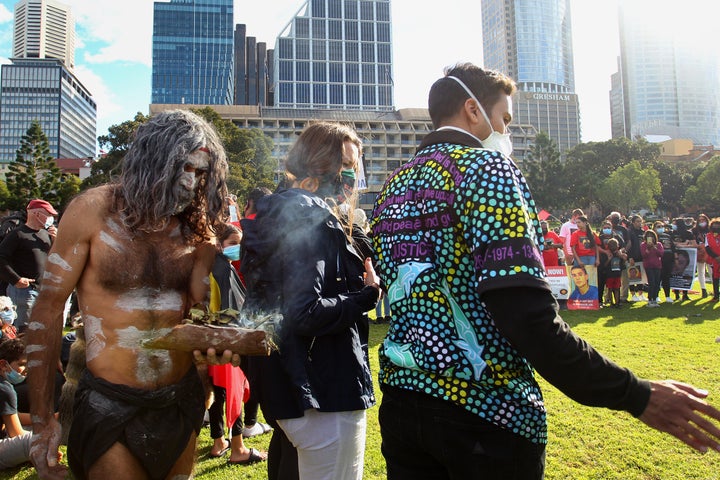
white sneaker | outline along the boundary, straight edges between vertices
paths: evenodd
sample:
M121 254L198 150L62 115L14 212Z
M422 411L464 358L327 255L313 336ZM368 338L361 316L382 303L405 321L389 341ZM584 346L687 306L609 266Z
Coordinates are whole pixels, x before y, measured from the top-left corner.
M673 302L672 298L666 298L665 303L669 303L672 304Z
M649 302L647 305L647 307L659 307L658 303L654 302Z
M264 434L272 431L273 429L271 426L260 422L256 422L252 427L246 427L242 429L242 436L245 438L250 438L255 436Z

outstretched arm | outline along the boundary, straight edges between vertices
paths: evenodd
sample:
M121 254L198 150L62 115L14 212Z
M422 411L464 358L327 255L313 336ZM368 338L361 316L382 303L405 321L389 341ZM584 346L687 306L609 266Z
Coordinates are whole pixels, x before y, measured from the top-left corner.
M651 394L647 406L639 419L651 427L670 434L674 436L693 448L704 453L710 448L720 452L720 428L707 418L713 419L720 422L720 412L705 401L708 392L686 384L670 380L651 382Z
M574 333L558 315L555 301L550 293L537 288L519 287L487 291L482 295L499 331L533 366L543 377L565 394L582 404L628 411L648 425L661 431L669 433L702 453L710 448L720 451L720 412L705 401L707 393L694 387L673 381L649 381L640 379L627 369L620 367L602 355ZM517 298L524 298L521 306Z
M30 456L40 478L47 479L59 479L65 476L66 468L58 463L58 451L61 429L54 415L52 392L61 343L60 339L64 322L63 314L65 302L77 284L88 261L92 226L98 224L94 216L97 206L88 201L88 195L84 195L72 201L62 218L58 235L49 253L41 288L38 298L33 308L28 327L28 339L27 343L28 359L27 363L33 437Z

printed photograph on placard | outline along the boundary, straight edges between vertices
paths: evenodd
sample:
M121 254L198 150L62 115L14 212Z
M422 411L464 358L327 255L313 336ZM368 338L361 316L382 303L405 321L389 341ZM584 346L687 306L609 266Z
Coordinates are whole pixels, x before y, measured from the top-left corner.
M594 310L599 309L599 291L597 285L597 268L593 265L582 266L574 265L566 267L570 281L570 286L571 292L567 301L567 308L571 310Z

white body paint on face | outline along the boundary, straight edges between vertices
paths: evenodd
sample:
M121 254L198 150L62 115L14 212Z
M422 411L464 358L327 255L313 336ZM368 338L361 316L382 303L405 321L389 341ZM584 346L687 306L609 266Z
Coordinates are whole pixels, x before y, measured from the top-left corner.
M156 310L167 311L181 311L183 307L183 299L181 294L176 291L160 291L156 289L145 288L131 290L121 295L116 302L115 306L120 309L127 312Z
M58 266L66 271L72 271L72 267L61 257L57 253L53 253L48 256L47 260L48 262Z
M26 366L28 369L42 366L43 364L43 362L39 360L32 360L27 362Z
M172 362L169 350L149 349L145 349L142 345L143 341L167 334L173 329L167 328L144 330L140 330L133 326L127 328L116 330L118 340L117 345L121 348L125 348L133 351L136 355L136 376L137 380L143 383L153 383L159 378L169 374L172 370Z
M208 170L210 158L207 152L197 150L189 154L185 162L182 167L184 169L178 179L177 184L174 188L176 196L178 200L178 212L183 211L191 203L195 196L195 190L197 186L199 176Z
M102 328L102 318L100 318L85 314L83 317L84 321L84 327L86 342L86 362L90 362L99 355L106 346L106 338Z
M44 330L46 329L45 325L39 322L30 322L28 325L28 329L31 330L35 331L36 330Z
M106 244L112 249L120 253L123 249L122 245L111 235L104 231L100 231L100 240Z

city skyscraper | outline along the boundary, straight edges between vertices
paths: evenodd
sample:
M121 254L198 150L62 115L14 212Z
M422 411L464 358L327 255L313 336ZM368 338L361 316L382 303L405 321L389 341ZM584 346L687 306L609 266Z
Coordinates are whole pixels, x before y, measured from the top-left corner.
M234 89L233 59L234 53L233 30L233 0L172 0L168 2L154 2L152 61L152 86L151 103L163 103L209 105L233 105Z
M234 41L235 47L235 105L258 105L265 106L272 105L272 85L273 49L268 50L265 42L257 42L255 37L246 36L246 24L236 24L235 29Z
M506 73L518 83L518 91L513 100L514 122L535 126L536 131L546 131L562 152L580 143L580 122L579 103L575 90L570 7L569 0L483 0L481 4L482 14L484 67Z
M34 120L38 120L49 141L51 154L56 158L86 158L95 156L97 107L92 95L72 71L75 35L72 12L68 7L52 0L24 0L17 4L15 12L14 39L12 64L3 64L0 73L0 166L3 170L8 163L14 161L21 139Z
M14 161L22 138L33 120L38 120L49 141L51 155L55 158L90 158L96 155L96 128L97 106L90 93L72 72L61 61L52 59L13 59L13 64L2 65L0 87L0 163L8 163Z
M274 54L275 67L274 72L274 105L280 107L319 109L339 109L392 111L393 105L392 46L390 0L307 0L277 38Z
M12 54L14 58L51 58L60 60L70 69L74 68L75 34L74 18L70 7L54 0L21 0L15 5Z
M697 145L720 145L720 57L715 39L702 34L714 31L711 15L702 15L702 5L690 0L682 9L666 8L667 4L641 0L628 0L619 4L620 57L617 82L613 82L611 110L614 137L624 136L631 139L641 136L654 135L690 139Z

